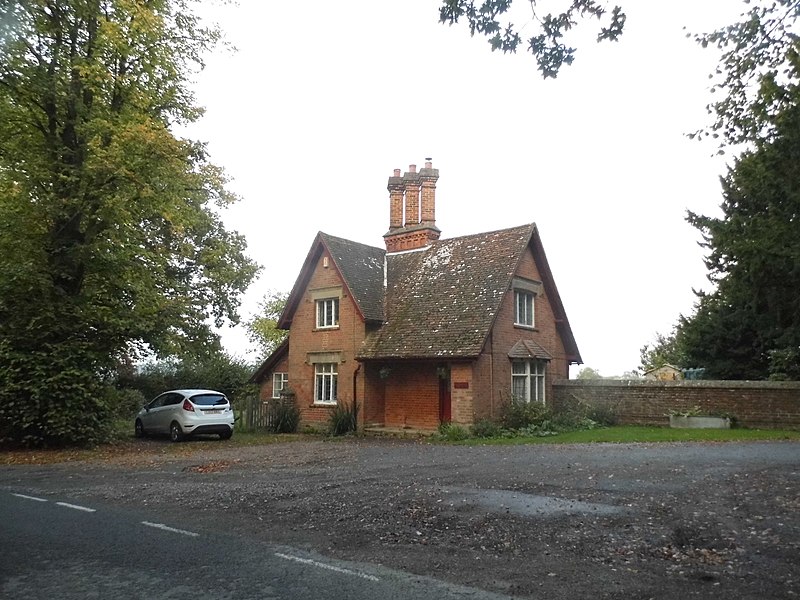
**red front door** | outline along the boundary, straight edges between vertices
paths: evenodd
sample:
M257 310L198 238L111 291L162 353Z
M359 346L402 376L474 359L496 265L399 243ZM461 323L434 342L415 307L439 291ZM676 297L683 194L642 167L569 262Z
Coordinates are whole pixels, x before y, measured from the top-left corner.
M440 422L445 423L451 421L451 397L450 382L449 378L445 379L439 378L439 385Z

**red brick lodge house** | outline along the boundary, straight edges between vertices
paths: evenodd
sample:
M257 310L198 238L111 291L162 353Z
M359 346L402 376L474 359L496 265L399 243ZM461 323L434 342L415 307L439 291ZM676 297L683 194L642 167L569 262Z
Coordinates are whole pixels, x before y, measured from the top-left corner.
M435 224L435 188L439 174L428 159L423 170L411 165L403 176L398 168L388 182L390 213L389 231L384 235L385 250L319 232L314 240L277 325L290 335L260 366L250 380L260 385L262 401L278 398L287 386L293 393L304 425L320 426L328 420L332 405L358 403L360 426L431 429L446 421L467 425L482 419L497 417L501 406L513 396L529 402L547 402L553 380L568 378L569 365L583 363L535 224L442 240Z

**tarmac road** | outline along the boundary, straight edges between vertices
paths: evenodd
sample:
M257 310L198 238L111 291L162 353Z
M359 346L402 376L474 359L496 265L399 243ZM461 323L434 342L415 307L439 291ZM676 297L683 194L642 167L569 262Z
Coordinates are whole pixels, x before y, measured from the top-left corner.
M260 542L249 537L195 527L188 511L180 528L161 523L157 511L140 514L90 503L79 504L17 493L3 492L0 496L0 527L3 555L0 565L0 598L84 600L88 598L158 599L165 598L224 599L300 599L411 600L423 598L494 600L501 596L370 565L346 563L293 548Z
M171 532L141 525L145 520L201 534L209 553L223 547L216 558L232 575L221 588L206 588L210 597L267 597L269 593L287 593L288 598L301 597L313 570L327 586L324 598L349 597L350 589L367 590L372 581L316 565L328 564L394 582L373 598L387 597L407 582L412 597L447 597L441 590L457 595L481 590L507 596L553 600L596 599L791 599L800 596L800 444L793 442L490 446L462 447L421 442L355 438L338 441L311 439L246 448L212 440L175 445L148 439L103 460L44 465L0 467L0 534L3 548L21 552L19 540L34 540L38 534L12 509L75 513L72 518L101 517L101 510L119 514L124 532L114 540L139 539L146 558L153 539L165 542ZM46 561L111 559L113 546L91 541L61 549L58 544L72 537L67 530L40 545ZM134 563L144 589L163 589L166 581L188 582L199 572L191 561L162 577L143 558ZM18 572L1 565L0 597L9 596L9 585L21 585ZM112 580L125 580L116 570L135 550L126 550L102 572L114 573ZM68 570L56 574L77 585L93 570L78 566L71 579ZM58 501L98 508L95 514L57 505ZM281 579L290 562L301 571ZM264 564L263 578L246 579ZM45 504L11 494L41 497ZM117 526L106 522L101 530L112 531Z

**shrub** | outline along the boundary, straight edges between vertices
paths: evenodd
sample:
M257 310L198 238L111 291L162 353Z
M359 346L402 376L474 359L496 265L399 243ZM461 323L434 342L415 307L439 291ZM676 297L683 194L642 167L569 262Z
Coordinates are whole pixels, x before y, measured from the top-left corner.
M438 430L440 439L448 441L458 441L466 439L469 437L469 433L463 426L449 422L440 423Z
M271 413L270 418L271 426L271 430L277 433L296 433L300 419L300 412L293 399L282 399L272 404L269 409Z
M108 389L95 373L102 366L93 350L78 340L53 344L43 343L38 349L18 350L0 338L0 441L0 445L36 447L93 446L109 440L112 434L113 415L108 406Z
M484 438L500 437L503 433L503 428L497 423L487 419L483 419L472 425L470 432L473 437Z
M537 402L526 402L513 396L510 401L503 406L501 414L501 424L505 429L514 430L524 429L532 425L538 426L551 417L551 413L549 409L542 404Z
M586 416L597 423L602 426L612 426L617 424L619 420L618 414L614 407L607 404L593 404L587 406Z
M358 408L355 402L350 405L338 404L332 408L329 420L329 431L331 435L337 436L357 431L357 424Z
M140 390L128 388L117 389L109 387L107 395L107 403L111 412L115 418L128 420L133 418L137 413L147 402L147 400Z
M575 395L559 410L556 416L557 422L563 426L573 429L590 429L603 426L611 426L617 424L618 418L616 406L608 403L596 403L587 401L579 396Z

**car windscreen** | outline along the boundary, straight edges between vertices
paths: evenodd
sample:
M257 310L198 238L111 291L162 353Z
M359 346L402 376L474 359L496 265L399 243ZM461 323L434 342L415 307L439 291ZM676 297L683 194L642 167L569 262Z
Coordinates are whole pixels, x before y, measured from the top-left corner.
M205 406L223 405L228 403L227 399L224 395L218 394L200 394L191 396L190 401L196 405Z

